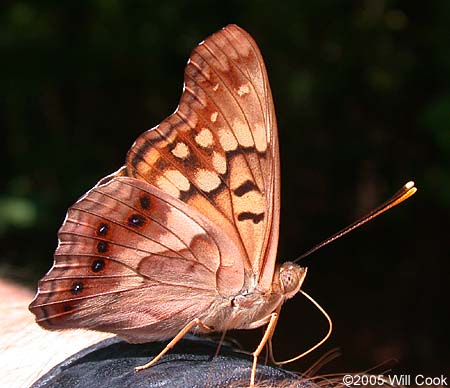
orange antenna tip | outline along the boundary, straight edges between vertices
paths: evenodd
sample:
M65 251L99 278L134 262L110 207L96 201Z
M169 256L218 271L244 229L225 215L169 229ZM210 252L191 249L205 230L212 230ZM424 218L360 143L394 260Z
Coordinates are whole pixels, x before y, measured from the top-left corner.
M404 186L404 188L409 190L410 189L415 186L415 185L414 181L411 181L407 182Z

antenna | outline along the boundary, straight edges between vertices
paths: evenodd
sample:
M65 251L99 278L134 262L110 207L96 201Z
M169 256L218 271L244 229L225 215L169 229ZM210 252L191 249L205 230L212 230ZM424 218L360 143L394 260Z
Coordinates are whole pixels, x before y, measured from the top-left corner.
M324 315L327 320L329 327L326 335L317 343L306 351L294 357L287 360L281 361L277 361L274 359L271 342L269 342L269 355L274 364L278 366L284 365L295 361L305 356L323 344L331 335L333 326L332 325L332 321L330 317L326 311L321 307L319 303L314 300L311 296L304 291L300 289L299 292L303 294L307 299L313 303L320 312Z
M314 252L334 241L363 225L388 210L404 201L413 195L417 190L413 181L409 181L396 193L388 200L358 220L344 228L306 252L293 261L294 263L308 256Z

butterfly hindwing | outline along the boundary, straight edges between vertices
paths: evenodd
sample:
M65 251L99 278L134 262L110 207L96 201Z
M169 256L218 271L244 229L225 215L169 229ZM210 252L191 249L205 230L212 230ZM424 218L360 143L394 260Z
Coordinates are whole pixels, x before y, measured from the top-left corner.
M95 187L70 208L65 221L59 232L60 243L55 253L55 263L52 269L40 282L38 295L30 307L37 317L38 323L47 328L78 327L109 331L123 335L124 329L129 338L138 336L136 326L146 327L171 318L175 331L194 318L200 316L216 298L218 285L237 293L243 284L243 267L239 268L239 261L235 260L241 253L206 217L158 189L136 179L124 177L116 177ZM220 265L231 269L224 278L217 278L216 274ZM186 293L189 294L189 303L184 303Z

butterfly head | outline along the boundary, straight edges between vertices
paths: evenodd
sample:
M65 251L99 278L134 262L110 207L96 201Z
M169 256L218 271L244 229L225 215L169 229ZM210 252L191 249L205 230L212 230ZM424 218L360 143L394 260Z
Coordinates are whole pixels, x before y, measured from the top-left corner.
M299 291L306 276L307 271L307 267L301 267L298 265L291 262L284 262L279 268L279 282L285 299L290 299Z

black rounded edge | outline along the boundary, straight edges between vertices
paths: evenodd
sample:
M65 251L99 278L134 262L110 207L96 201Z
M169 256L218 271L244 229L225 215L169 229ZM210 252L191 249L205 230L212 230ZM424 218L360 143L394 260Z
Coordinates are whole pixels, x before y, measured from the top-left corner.
M161 351L167 342L160 343L130 344L117 337L113 337L99 342L75 354L56 366L34 383L30 388L48 388L52 387L71 388L82 386L86 388L102 387L115 388L126 386L132 386L136 388L157 388L169 387L173 388L206 387L223 387L242 386L242 382L249 382L252 363L252 357L223 344L219 355L215 358L218 342L189 335L183 339L153 367L140 372L135 372L134 367L142 365L146 363ZM258 364L257 380L272 384L289 381L302 388L313 388L317 385L292 373L273 366L266 366Z

